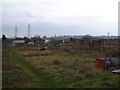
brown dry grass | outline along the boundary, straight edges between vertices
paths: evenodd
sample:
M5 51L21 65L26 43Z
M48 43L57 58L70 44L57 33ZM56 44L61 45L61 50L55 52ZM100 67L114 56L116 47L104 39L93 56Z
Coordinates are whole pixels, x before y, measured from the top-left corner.
M46 54L46 53L49 55L45 56L38 56L30 57L26 57L27 59L28 60L32 62L32 63L36 65L37 68L43 68L47 70L48 71L52 71L50 72L54 71L53 72L57 71L57 70L59 67L63 69L63 70L67 68L65 67L71 67L73 68L68 68L69 71L72 71L76 73L79 73L79 71L84 70L87 72L95 73L100 72L104 71L103 70L98 68L96 68L95 63L96 65L95 61L95 57L93 60L93 57L89 58L90 57L84 58L86 56L84 53L84 57L79 55L78 57L71 57L59 54L59 52L57 55L57 52L53 54L50 54L54 52L47 50L45 51L34 51L36 52L32 51L27 51L21 52L22 54L27 55L42 54ZM55 59L57 62L60 62L60 65L58 66L54 64ZM88 54L91 55L91 53Z
M59 48L58 50L58 47L55 51L55 49L51 50L39 51L24 51L20 52L21 54L26 55L31 55L40 54L38 55L45 54L49 54L46 56L38 56L26 57L26 60L30 61L33 64L39 69L54 75L54 79L59 81L63 83L65 83L64 82L69 84L70 82L70 86L73 87L74 87L74 84L73 85L71 84L76 82L75 86L76 85L77 85L77 81L79 83L81 81L87 85L86 83L87 83L91 82L91 85L95 86L95 85L100 87L101 84L102 86L102 82L97 80L101 79L107 75L111 74L108 71L106 74L105 70L101 69L96 67L96 58L99 57L103 57L104 55L104 53L102 53L95 51L82 50L71 48L62 48L64 49ZM94 78L95 82L92 82L92 81ZM114 79L116 80L116 76ZM76 86L75 87L79 87L80 86ZM89 83L88 87L90 85ZM112 74L111 77L113 76Z

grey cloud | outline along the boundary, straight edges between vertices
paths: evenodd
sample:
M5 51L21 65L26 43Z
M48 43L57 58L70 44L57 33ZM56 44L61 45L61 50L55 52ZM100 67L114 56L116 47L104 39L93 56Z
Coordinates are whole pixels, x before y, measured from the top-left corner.
M31 25L31 31L32 35L38 34L42 36L46 35L46 36L50 35L48 36L57 35L75 35L75 34L79 35L77 34L82 35L88 34L95 35L104 35L108 33L106 32L110 32L111 35L116 35L117 29L116 25L117 25L116 23L112 23L106 24L108 22L102 22L107 25L105 26L107 27L102 28L104 27L98 28L92 27L88 27L77 25L72 25L62 24L47 22L43 22L37 21L39 22L30 23ZM3 31L7 36L14 37L14 25L10 26L11 25L4 25L3 27ZM27 25L28 23L24 24L18 24L18 35L21 36L26 36L27 34Z

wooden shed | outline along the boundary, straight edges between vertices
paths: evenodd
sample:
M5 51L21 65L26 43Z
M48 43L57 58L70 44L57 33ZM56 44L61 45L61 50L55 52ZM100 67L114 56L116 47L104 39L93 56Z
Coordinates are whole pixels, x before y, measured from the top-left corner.
M102 58L97 58L96 61L96 66L104 69L106 68L106 64L104 59Z
M100 68L107 69L110 67L115 67L120 65L120 59L118 58L113 58L108 57L104 58L97 58L96 61L96 66Z

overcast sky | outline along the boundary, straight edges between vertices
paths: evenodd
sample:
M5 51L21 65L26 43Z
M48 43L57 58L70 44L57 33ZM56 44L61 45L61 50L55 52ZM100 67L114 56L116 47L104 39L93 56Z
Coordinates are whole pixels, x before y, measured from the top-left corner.
M27 24L31 24L31 36L38 35L42 36L47 35L45 36L62 35L83 35L87 34L96 35L107 35L108 31L110 34L111 35L118 35L118 1L120 0L22 0L4 0L0 6L0 9L2 6L2 23L0 20L0 24L2 24L2 28L3 32L2 33L6 35L8 37L14 37L15 33L15 25L19 26L18 27L18 36L27 36Z

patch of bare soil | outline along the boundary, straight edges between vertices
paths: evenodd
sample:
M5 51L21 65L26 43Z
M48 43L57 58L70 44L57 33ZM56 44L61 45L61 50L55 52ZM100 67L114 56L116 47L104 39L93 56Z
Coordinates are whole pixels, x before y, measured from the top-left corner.
M48 56L50 54L32 54L30 55L24 55L22 56L28 57L39 56Z

